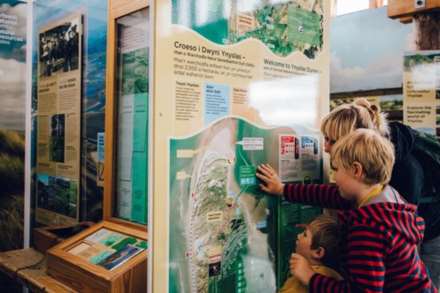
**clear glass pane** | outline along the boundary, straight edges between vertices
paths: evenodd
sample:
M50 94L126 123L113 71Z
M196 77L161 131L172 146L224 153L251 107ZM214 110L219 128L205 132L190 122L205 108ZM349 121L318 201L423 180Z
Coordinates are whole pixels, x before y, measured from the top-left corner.
M117 112L117 161L115 173L116 194L115 209L116 217L139 223L146 224L147 215L148 165L148 103L149 97L148 88L149 25L148 8L117 19L117 49L116 90Z

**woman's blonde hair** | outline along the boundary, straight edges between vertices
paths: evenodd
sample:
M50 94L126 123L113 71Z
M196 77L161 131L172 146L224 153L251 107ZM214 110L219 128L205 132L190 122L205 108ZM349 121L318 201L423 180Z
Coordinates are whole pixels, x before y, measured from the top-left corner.
M331 166L337 169L341 167L349 171L355 162L359 163L362 167L364 173L363 182L370 185L377 184L386 184L390 181L395 158L393 144L386 138L381 135L376 131L371 129L358 129L338 140L332 148L331 153Z
M331 141L335 142L339 139L355 130L360 128L375 129L382 135L387 137L389 135L389 131L386 116L376 105L371 105L365 98L355 100L352 104L344 104L339 106L329 113L323 120L321 124L321 131L324 135L327 138Z

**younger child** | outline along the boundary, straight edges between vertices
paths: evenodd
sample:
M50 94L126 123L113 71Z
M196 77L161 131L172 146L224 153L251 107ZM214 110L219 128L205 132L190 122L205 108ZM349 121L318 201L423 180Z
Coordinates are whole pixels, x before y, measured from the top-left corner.
M296 242L296 253L303 256L310 264L313 271L325 276L331 277L337 280L342 280L341 276L330 267L336 268L339 262L340 253L340 246L342 235L341 230L335 219L329 216L321 215L305 226L304 232L298 235ZM308 292L308 288L293 276L287 279L279 293L304 293Z
M392 143L374 130L366 129L358 129L348 135L341 138L331 147L331 163L335 171L334 178L337 186L312 184L282 184L274 170L268 165L260 165L257 176L265 183L260 185L264 191L284 196L288 201L318 205L328 208L342 209L339 215L339 220L346 230L345 252L342 259L342 268L345 280L339 280L314 272L307 259L297 253L291 256L291 273L309 288L309 292L437 292L428 275L424 264L419 257L417 246L423 239L424 220L416 215L416 206L406 203L395 189L387 185L390 179L394 161L394 152Z

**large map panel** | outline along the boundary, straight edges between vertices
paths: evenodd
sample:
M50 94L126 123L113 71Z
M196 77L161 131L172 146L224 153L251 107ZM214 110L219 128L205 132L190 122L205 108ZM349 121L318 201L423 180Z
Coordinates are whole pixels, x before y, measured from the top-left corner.
M154 119L153 128L154 137L153 186L149 231L149 238L154 253L150 259L151 291L159 292L274 292L286 278L289 257L298 231L294 225L316 215L320 209L290 204L264 194L259 189L255 174L258 163L269 163L276 169L284 182L309 182L322 180L322 156L317 128L321 117L328 111L328 70L329 64L328 33L330 10L329 2L319 0L253 1L231 0L199 1L191 0L158 0L155 6L153 65L152 92Z
M268 162L276 166L276 150L280 149L279 136L288 134L295 136L293 130L286 128L261 129L244 120L235 118L225 118L195 136L172 139L170 143L171 160L170 165L170 292L275 292L278 284L285 279L285 273L277 274L277 271L285 270L297 230L294 224L300 221L300 206L286 203L280 203L279 199L265 195L258 187L258 181L255 175L256 166L262 163ZM287 225L279 231L279 211L284 210L282 222ZM279 242L278 235L289 238L287 245ZM299 159L307 160L306 152L299 152ZM297 222L291 222L293 214ZM289 220L288 211L292 212ZM315 179L321 176L318 172ZM315 163L320 164L320 159Z

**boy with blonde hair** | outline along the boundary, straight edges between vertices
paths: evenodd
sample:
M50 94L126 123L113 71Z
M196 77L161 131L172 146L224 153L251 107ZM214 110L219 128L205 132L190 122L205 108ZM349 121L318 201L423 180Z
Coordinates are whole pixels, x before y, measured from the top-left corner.
M295 248L295 253L296 253L304 257L310 264L313 271L319 274L339 280L343 279L334 269L338 267L340 256L340 246L342 235L341 227L334 218L324 215L320 215L307 225L304 225L304 231L297 236ZM287 279L279 293L308 293L308 288L293 276Z
M308 286L310 292L437 292L426 272L425 266L418 255L417 246L423 239L424 225L423 219L416 215L416 206L406 203L395 189L388 185L390 179L394 161L394 151L392 143L382 136L377 131L368 129L359 129L346 136L341 138L331 147L331 164L335 171L334 178L337 186L312 184L282 184L272 167L265 165L259 166L257 176L264 182L260 186L264 191L284 196L286 200L340 209L339 220L346 227L345 252L342 261L345 280L340 281L314 272L306 258L298 254L293 254L290 262L292 275Z

